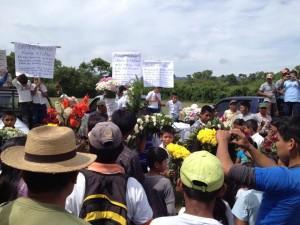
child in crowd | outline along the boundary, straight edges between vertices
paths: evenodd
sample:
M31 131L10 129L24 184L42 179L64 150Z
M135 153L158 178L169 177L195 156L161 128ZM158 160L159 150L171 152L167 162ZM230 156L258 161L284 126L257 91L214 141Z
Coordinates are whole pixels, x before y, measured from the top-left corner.
M158 218L156 217L175 215L176 211L175 210L175 197L172 185L169 179L161 175L163 172L167 171L168 167L167 163L168 155L164 149L159 147L155 147L148 150L147 157L148 163L150 170L145 176L144 185L145 191L147 195L150 205L153 211L153 218Z
M161 129L160 134L160 139L162 143L161 143L159 147L166 149L167 145L174 142L175 136L176 131L175 130L172 126L165 126Z
M166 105L169 109L169 115L172 117L173 121L177 122L179 119L180 112L182 109L182 103L178 100L178 96L177 93L173 92L171 96L171 100L169 100L166 104Z
M17 119L15 114L13 112L7 111L9 112L4 112L4 113L1 119L2 119L3 124L4 124L3 128L9 127L14 128L15 128L16 119Z
M245 136L251 137L251 138L256 144L258 149L260 149L261 146L264 140L264 139L258 132L258 122L256 120L252 119L245 121L244 132L247 135Z

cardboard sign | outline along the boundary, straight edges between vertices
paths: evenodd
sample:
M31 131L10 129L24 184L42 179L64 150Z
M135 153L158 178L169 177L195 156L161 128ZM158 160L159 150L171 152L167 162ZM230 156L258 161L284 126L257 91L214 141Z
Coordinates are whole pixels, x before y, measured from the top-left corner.
M17 76L23 73L30 77L53 78L54 70L54 66L56 50L56 46L44 46L34 45L19 43L15 43L15 60L16 74Z

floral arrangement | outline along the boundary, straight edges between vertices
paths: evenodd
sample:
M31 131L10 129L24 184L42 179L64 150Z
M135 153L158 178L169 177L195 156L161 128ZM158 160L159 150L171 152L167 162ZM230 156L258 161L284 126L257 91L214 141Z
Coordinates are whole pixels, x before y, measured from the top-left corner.
M11 138L25 136L27 135L20 130L16 128L9 127L5 127L1 129L0 130L0 144L1 144L5 141Z
M173 159L183 159L187 157L189 154L190 156L190 151L183 146L182 145L170 143L170 144L166 145L168 146L166 147L168 152Z
M104 96L108 98L114 98L118 89L118 82L114 80L110 77L105 77L101 79L100 80L96 85L96 90L99 92L104 92Z
M145 115L138 118L137 121L136 125L135 125L133 134L128 136L127 141L128 145L130 146L134 146L135 139L139 136L148 135L159 134L160 131L162 127L167 126L167 125L172 126L173 123L171 118L167 115L159 113L156 113L152 115Z
M86 96L80 101L74 97L69 97L65 95L61 97L59 101L55 102L55 108L49 108L48 111L48 120L47 122L51 124L58 124L66 126L68 126L74 129L78 129L80 125L81 119L85 113L89 110L89 98L90 97Z
M205 129L200 129L200 130L197 135L197 139L203 144L207 144L209 145L216 146L217 144L216 134L216 130L215 129L203 128Z
M142 80L137 77L136 76L136 80L131 83L130 86L127 91L126 94L128 97L127 109L132 112L136 113L140 113L139 112L143 105L143 101L142 101L141 97L143 90L143 84Z
M192 121L196 121L198 119L198 115L201 111L201 107L200 109L197 104L193 104L189 107L186 107L182 109L183 117L183 121L188 122Z

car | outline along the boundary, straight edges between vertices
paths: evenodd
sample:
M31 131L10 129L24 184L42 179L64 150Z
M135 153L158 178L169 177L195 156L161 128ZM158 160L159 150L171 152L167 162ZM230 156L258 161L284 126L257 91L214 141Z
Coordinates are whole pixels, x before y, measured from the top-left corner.
M18 103L18 93L16 88L12 87L0 87L0 117L2 116L3 112L10 111L14 112L15 113L17 117L21 117L20 109Z
M257 113L259 109L259 104L265 101L263 97L255 96L232 96L234 97L229 97L221 99L215 106L215 108L219 117L220 117L225 113L223 112L229 108L229 102L232 100L236 100L239 107L239 103L243 101L248 101L250 104L250 112L253 113Z

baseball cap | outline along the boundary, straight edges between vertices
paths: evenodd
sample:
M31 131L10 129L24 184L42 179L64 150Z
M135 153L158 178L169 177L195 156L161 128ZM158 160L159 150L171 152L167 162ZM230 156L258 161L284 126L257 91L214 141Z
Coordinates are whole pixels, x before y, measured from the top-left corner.
M267 80L268 79L273 79L273 74L269 73L266 75Z
M218 158L212 154L207 151L199 151L191 154L184 160L180 170L180 177L183 184L188 187L192 189L198 190L204 192L212 192L218 190L223 186L224 180L224 173L220 162Z
M259 108L267 108L268 107L268 103L267 102L263 102L259 104Z
M237 102L237 100L234 100L234 99L230 101L229 104L230 106L232 104L236 104Z
M91 145L95 148L100 150L101 149L107 148L111 149L119 147L122 143L122 134L118 126L111 122L100 122L95 125L93 129L89 132L88 137L90 145Z

